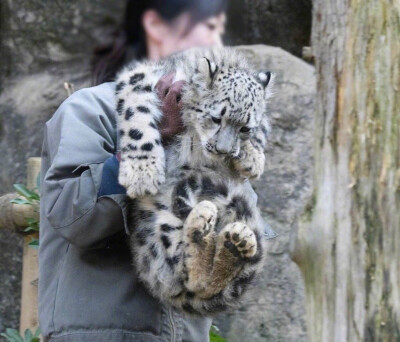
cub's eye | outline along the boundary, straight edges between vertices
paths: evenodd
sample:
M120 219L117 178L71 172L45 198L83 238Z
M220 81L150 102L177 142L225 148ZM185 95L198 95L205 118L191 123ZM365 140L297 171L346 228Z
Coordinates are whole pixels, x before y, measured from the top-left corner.
M213 122L217 124L220 124L221 123L221 119L219 118L211 117Z
M245 133L249 133L251 130L251 128L247 127L242 127L240 131L240 132Z

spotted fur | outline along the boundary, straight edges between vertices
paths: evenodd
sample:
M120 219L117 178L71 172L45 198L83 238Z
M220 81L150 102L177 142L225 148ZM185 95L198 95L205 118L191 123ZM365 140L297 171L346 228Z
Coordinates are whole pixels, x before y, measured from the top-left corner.
M119 181L132 199L131 241L133 261L140 277L154 296L189 313L208 314L225 310L237 306L245 291L253 283L262 266L265 254L261 236L263 229L263 221L253 193L247 179L260 177L264 167L264 150L269 130L266 106L270 93L270 72L257 72L249 66L243 57L230 48L216 49L197 49L173 56L160 62L148 62L136 63L127 67L118 74L116 85L116 101L121 154ZM182 91L182 118L185 129L165 150L160 142L161 138L157 126L162 115L155 85L161 76L175 71L175 81L184 80L186 84Z

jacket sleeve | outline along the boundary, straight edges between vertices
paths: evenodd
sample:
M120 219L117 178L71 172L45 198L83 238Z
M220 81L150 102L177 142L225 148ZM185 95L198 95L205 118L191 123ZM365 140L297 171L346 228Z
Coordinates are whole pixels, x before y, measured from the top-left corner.
M126 213L127 201L127 196L122 192L104 194L99 196L100 187L103 181L103 169L106 161L112 157L116 149L116 132L115 125L114 92L109 82L96 87L83 89L74 93L61 105L52 118L46 123L42 153L41 191L41 200L42 212L54 230L71 243L82 248L92 247L108 237L124 229L128 234Z

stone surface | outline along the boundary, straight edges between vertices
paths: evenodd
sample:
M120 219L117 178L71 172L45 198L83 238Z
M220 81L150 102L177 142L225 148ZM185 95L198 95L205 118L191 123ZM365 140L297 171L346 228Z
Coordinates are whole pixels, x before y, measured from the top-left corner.
M0 3L1 34L0 48L1 52L0 71L0 149L2 157L7 166L0 169L0 193L5 193L12 189L12 183L25 181L25 163L28 157L40 155L43 123L49 119L63 100L68 96L63 82L72 82L77 89L90 85L90 58L93 47L102 42L104 36L116 26L122 9L123 1L63 1L51 1L37 0L33 1L9 0Z
M227 38L231 45L247 44L265 44L280 47L288 51L297 56L301 56L303 46L310 46L312 0L229 0Z
M0 195L11 191L13 183L25 182L27 157L40 155L43 125L67 96L63 83L67 81L74 84L76 90L90 85L90 71L89 61L92 49L116 26L123 6L123 1L89 0L75 0L66 2L37 0L9 0L0 2L0 151L3 166L0 170ZM219 317L216 321L223 335L231 341L305 341L305 335L303 287L299 272L288 256L292 231L296 228L296 219L310 191L311 158L312 146L314 77L312 67L280 49L263 46L245 47L250 58L255 59L261 68L270 70L276 74L276 94L270 105L273 130L267 161L267 169L263 179L255 183L264 214L271 226L281 234L279 238L270 242L270 259L262 279L248 305L235 313ZM0 330L9 327L18 328L22 239L9 232L0 230ZM264 17L250 7L250 1L244 1L244 9L236 8L252 26L239 26L233 15L228 28L229 35L238 34L235 43L246 42L267 42L291 49L287 43L293 41L288 27L275 43L267 38L276 35L276 31L266 29L272 17L266 12ZM261 11L268 2L273 6L282 6L276 1L254 1L255 7ZM288 20L283 12L279 22L297 21L305 18L294 19L293 12L287 12ZM303 43L297 45L300 50Z
M26 183L26 164L27 158L40 155L43 137L42 132L43 124L50 118L67 95L63 82L72 82L76 90L90 85L90 58L93 47L104 41L104 37L118 24L124 1L90 0L54 1L36 0L27 1L18 0L0 1L0 150L2 167L0 169L0 195L13 190L12 183ZM0 333L7 327L18 328L20 309L22 239L14 234L0 229Z
M22 258L22 252L23 238L10 231L4 230L0 230L0 332L4 332L7 327L17 327L20 316L20 292L21 286ZM1 336L0 341L2 341Z

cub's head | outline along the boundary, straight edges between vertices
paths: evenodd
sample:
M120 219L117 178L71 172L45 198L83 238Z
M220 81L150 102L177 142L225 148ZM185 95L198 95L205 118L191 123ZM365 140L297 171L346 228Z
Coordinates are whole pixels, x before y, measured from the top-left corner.
M242 140L250 139L260 125L261 120L266 121L266 106L270 91L271 72L262 71L254 73L247 68L244 61L240 59L234 60L235 56L221 58L199 58L197 71L188 87L183 99L188 115L185 124L196 132L205 155L209 157L236 157L239 153Z

